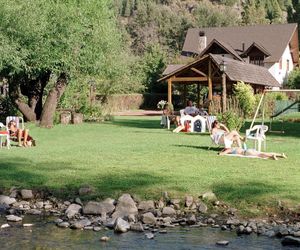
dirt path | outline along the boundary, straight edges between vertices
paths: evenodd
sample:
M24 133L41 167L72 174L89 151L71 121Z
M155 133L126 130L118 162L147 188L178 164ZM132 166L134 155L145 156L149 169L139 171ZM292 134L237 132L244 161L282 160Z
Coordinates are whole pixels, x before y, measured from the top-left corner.
M129 111L125 111L117 112L113 113L114 116L160 116L162 115L162 111L154 110L133 110L135 111L127 110Z

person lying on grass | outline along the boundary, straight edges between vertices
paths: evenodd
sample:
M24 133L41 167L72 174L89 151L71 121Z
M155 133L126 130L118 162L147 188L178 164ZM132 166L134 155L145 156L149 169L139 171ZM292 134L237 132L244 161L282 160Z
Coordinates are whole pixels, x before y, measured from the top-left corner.
M259 152L253 149L232 148L231 148L226 148L220 152L219 155L227 155L229 154L234 155L249 156L253 156L265 159L271 159L278 160L278 158L287 158L287 156L283 153L281 154L277 153L273 153Z
M230 131L225 125L220 123L216 120L212 123L212 128L211 133L213 137L214 142L219 145L220 144L225 144L225 140L228 140L234 142L238 145L239 148L243 148L242 147L241 141L245 141L245 138L244 138L235 130Z
M18 128L16 122L13 120L11 120L8 124L8 129L11 137L15 137L18 143L19 148L20 147L24 146L25 147L35 146L35 141L29 134L29 130L27 129L22 129Z

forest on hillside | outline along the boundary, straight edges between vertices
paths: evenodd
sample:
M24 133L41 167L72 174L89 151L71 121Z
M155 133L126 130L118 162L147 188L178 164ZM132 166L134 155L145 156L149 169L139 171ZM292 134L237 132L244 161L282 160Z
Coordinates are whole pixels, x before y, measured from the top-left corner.
M300 4L298 0L139 0L100 0L78 1L36 0L17 1L0 0L0 81L9 83L9 97L1 97L0 104L0 110L12 113L12 107L16 108L30 121L40 120L45 126L51 126L55 117L55 107L69 108L92 116L102 111L97 107L93 107L87 98L92 87L101 97L116 94L141 93L154 93L165 92L165 86L155 83L168 63L181 63L180 54L187 30L193 27L216 27L295 22L300 23Z

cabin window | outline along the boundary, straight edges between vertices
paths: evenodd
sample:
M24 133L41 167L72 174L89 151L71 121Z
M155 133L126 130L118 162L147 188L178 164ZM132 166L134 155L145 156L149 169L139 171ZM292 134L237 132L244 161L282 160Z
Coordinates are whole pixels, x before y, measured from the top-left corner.
M288 72L290 68L289 65L289 59L287 59L287 72Z
M250 56L250 63L253 64L261 66L265 65L264 64L264 57L262 56Z

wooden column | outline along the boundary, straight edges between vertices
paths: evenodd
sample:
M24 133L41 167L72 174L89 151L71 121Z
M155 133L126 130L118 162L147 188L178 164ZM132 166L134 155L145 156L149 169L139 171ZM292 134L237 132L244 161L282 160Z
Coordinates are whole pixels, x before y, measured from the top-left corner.
M168 80L168 103L171 104L172 104L172 80L170 77Z
M211 103L213 98L213 94L212 91L213 93L212 82L212 70L211 59L209 60L208 73L208 88L209 94L208 92L209 105L208 110L210 114L211 112Z
M200 83L197 83L197 106L199 109L200 101Z
M226 87L227 89L226 82L226 75L223 71L222 76L222 111L223 113L226 112L226 100L227 102L226 98L227 100L226 95L227 95L226 92Z

